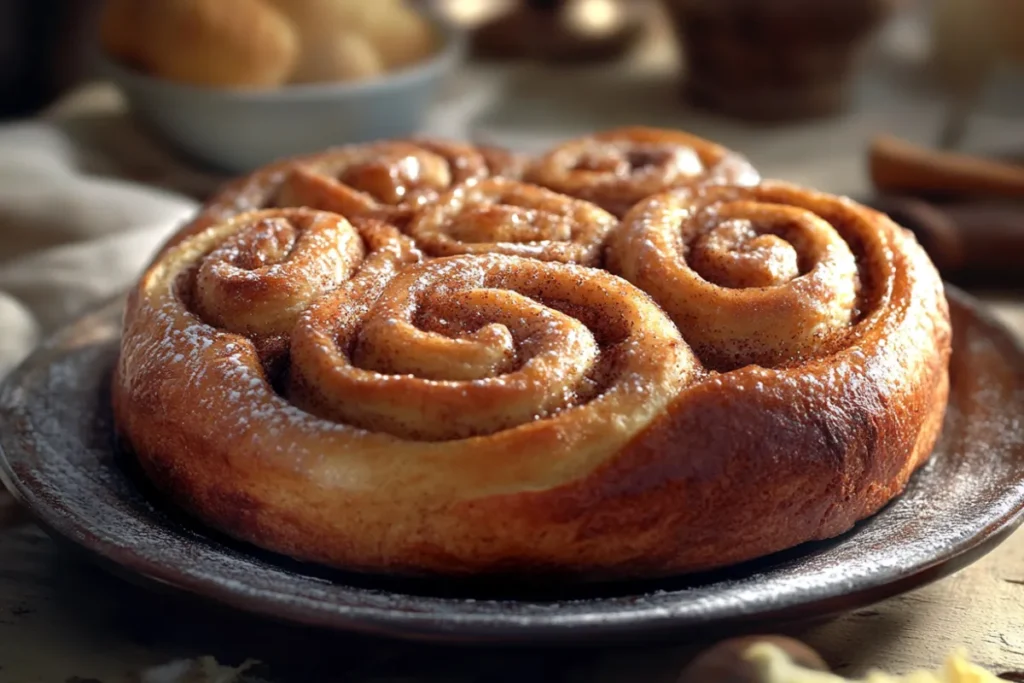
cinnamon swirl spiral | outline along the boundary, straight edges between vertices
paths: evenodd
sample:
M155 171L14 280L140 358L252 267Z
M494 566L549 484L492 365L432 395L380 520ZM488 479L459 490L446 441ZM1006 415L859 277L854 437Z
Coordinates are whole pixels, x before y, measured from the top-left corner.
M403 574L566 573L591 577L653 577L719 567L841 533L891 500L927 458L939 433L948 392L949 320L940 277L910 234L883 216L847 200L771 180L752 186L697 183L643 197L620 221L588 201L463 165L459 182L415 185L412 202L361 204L345 189L310 207L275 206L299 166L285 164L259 171L249 181L264 192L259 206L215 202L162 249L129 295L112 391L116 427L150 479L181 508L236 538L294 557L351 570ZM364 171L406 153L408 142L349 149Z
M705 366L717 371L683 391L643 440L667 450L646 462L658 472L686 460L685 473L676 470L674 493L695 507L716 506L716 517L686 512L687 538L724 563L754 557L808 540L833 537L882 507L903 489L911 473L928 458L941 427L949 391L950 319L940 276L912 235L881 214L846 199L768 180L753 188L713 187L674 191L646 199L631 210L609 242L607 266L649 292L674 320ZM685 433L690 441L673 456L666 454ZM732 504L717 507L724 495Z
M438 256L472 253L499 253L532 257L548 261L597 265L601 259L605 239L618 222L613 216L595 205L538 187L499 177L474 184L457 187L417 213L406 230L429 255Z
M759 181L759 175L744 157L722 146L687 133L642 127L625 127L566 142L552 150L528 166L524 179L565 194L591 201L620 217L642 198L673 188L712 184L752 185Z
M502 532L499 518L482 524L477 506L481 498L511 496L571 483L629 444L702 369L669 319L647 296L623 280L598 269L503 255L459 256L422 262L412 242L392 227L370 220L359 228L337 215L303 209L247 213L173 245L145 275L129 301L114 400L119 427L148 475L184 507L235 536L297 557L349 567L403 571L481 571L506 563L545 564L527 537ZM268 374L256 338L286 322L292 325L286 383ZM308 296L301 275L280 286L276 278L284 271L320 273L314 289L330 288L295 318ZM241 270L262 284L235 285ZM552 533L564 541L572 526ZM606 550L597 544L588 554L597 557ZM333 244L320 239L333 230Z
M285 206L309 206L350 215L372 216L400 223L404 222L416 208L423 206L451 187L496 175L509 175L516 171L514 157L499 150L482 151L469 145L447 141L421 140L390 142L339 149L296 165L286 177L276 199L277 204Z
M646 421L698 369L691 355L663 313L630 285L603 272L495 254L487 257L455 257L431 261L403 271L383 287L378 297L343 287L311 307L294 332L292 400L325 419L418 442L466 439L540 425L548 419L563 439L571 439L576 423L599 416L618 420L622 433L604 429L583 438L617 441L635 431L631 423ZM365 312L363 301L375 302Z
M722 186L672 192L650 197L632 209L610 242L607 267L646 290L668 312L706 365L726 371L749 364L776 366L829 354L878 322L889 291L897 277L904 238L901 228L874 212L848 200L769 180L753 188Z
M336 212L349 217L374 217L399 226L419 208L454 186L491 177L519 179L527 161L520 155L495 146L477 146L441 139L413 139L343 146L318 153L283 160L229 183L206 203L197 219L174 237L172 244L238 214L260 209L304 207Z

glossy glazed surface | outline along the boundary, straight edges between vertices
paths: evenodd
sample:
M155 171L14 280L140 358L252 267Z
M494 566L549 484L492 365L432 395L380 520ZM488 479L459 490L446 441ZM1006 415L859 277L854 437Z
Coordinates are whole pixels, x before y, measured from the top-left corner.
M928 457L937 436L948 394L949 320L941 280L917 242L889 219L854 202L781 183L728 184L746 163L728 150L677 131L624 129L595 134L583 147L627 144L615 154L641 181L628 192L674 187L640 200L620 223L596 204L516 179L549 157L522 162L511 152L450 141L402 140L336 149L262 169L219 193L158 255L127 298L123 343L111 393L118 428L151 481L183 509L225 534L298 559L350 570L402 575L495 575L652 578L721 567L841 533L891 500ZM596 201L623 197L600 171L584 183Z

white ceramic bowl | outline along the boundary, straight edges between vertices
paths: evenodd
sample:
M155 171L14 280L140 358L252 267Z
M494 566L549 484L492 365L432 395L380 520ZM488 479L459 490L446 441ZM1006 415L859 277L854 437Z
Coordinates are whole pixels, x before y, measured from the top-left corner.
M418 132L443 79L461 59L465 47L462 31L440 21L433 21L443 42L437 53L425 61L368 81L331 84L290 85L266 90L249 90L190 86L148 76L116 62L101 53L97 57L99 72L122 89L130 106L143 123L185 154L226 171L240 173L288 156L319 151L333 145L405 136Z

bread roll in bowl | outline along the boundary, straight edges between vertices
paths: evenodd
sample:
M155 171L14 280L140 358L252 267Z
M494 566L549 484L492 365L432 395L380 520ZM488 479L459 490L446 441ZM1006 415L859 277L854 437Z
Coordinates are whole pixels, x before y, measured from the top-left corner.
M208 87L263 89L281 86L288 80L299 57L299 38L288 19L264 0L111 0L104 5L99 27L101 43L112 57L155 77L179 83Z
M897 496L931 451L941 427L948 392L949 320L940 277L910 234L879 214L846 200L779 183L690 187L645 198L618 224L592 204L485 172L462 179L395 214L376 192L372 205L283 206L279 195L290 173L387 149L386 164L404 167L424 149L376 146L284 163L229 188L160 252L129 296L113 399L117 428L149 478L178 506L221 531L268 550L348 570L397 575L554 575L593 579L660 577L725 566L844 532ZM258 202L236 202L246 181L259 185Z

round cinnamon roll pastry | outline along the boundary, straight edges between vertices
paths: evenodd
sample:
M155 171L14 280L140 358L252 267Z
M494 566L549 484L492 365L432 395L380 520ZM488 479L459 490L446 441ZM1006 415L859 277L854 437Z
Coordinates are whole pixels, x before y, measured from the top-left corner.
M940 276L912 235L882 215L845 199L779 182L687 185L641 199L621 221L588 201L490 174L494 167L472 163L442 182L407 186L419 199L404 207L377 187L369 210L354 193L334 209L269 206L297 167L287 164L260 171L261 204L221 203L220 218L208 208L160 251L129 295L112 391L116 427L148 478L177 506L222 532L271 551L348 570L404 575L553 574L590 578L659 577L725 566L842 533L892 500L931 454L942 424L949 389L950 321ZM349 149L371 178L374 159L390 165L409 142Z
M685 132L641 127L624 127L567 142L550 151L529 165L524 176L526 180L562 193L595 203L620 217L637 202L651 195L673 188L712 184L752 185L759 181L758 173L743 156L717 144Z
M547 261L596 265L600 262L606 237L618 223L615 217L595 205L528 184L501 178L494 178L456 187L416 213L405 230L427 254L435 257L462 254L498 253L531 257Z
M249 342L269 375L275 376L285 362L292 332L301 313L315 301L347 280L357 269L373 271L381 258L392 264L388 273L398 266L422 259L421 251L394 227L372 219L354 219L355 225L337 214L300 208L260 210L237 215L214 227L205 249L173 284L175 294L191 314L227 332L242 336Z
M289 335L299 314L317 298L335 286L361 255L361 245L358 235L349 223L339 215L303 209L261 210L235 217L224 225L225 239L206 255L197 266L191 292L191 302L199 316L224 329L254 337Z

